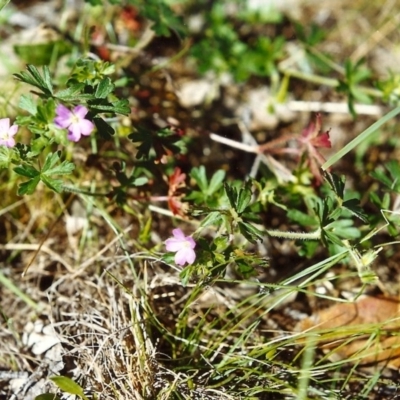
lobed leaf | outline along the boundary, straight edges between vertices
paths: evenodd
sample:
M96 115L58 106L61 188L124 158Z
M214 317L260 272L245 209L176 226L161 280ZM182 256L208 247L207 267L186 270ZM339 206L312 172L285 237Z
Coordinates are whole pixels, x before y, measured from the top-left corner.
M18 166L14 168L14 172L18 173L20 175L30 178L34 178L38 176L40 176L40 172L30 165L24 164L25 165Z
M34 178L20 184L19 183L17 194L20 196L27 194L33 194L37 186L40 181L40 177L38 174L38 176Z
M28 72L24 71L20 73L14 74L15 77L21 81L27 83L40 89L45 95L53 96L53 88L50 75L49 68L46 66L43 67L43 78L39 71L34 65L28 64L26 68Z
M107 97L114 89L114 85L109 77L106 77L101 80L96 89L95 94L94 94L96 98L107 98Z
M209 196L213 194L219 190L222 186L222 184L225 178L226 174L224 170L219 170L214 173L214 174L211 179L207 190L207 193Z

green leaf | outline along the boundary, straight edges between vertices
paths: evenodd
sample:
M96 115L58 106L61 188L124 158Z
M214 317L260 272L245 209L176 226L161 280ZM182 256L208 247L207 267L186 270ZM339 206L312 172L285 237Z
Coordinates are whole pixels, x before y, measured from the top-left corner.
M244 278L249 278L252 276L256 275L256 273L254 267L246 262L242 260L238 259L235 259L238 271Z
M239 189L232 185L225 182L224 189L226 194L228 198L230 204L232 208L236 210L239 215L243 213L248 206L251 200L252 195L251 186L251 181L247 181L245 185Z
M128 135L128 138L135 143L140 143L137 150L136 158L141 159L141 158L150 159L150 153L153 149L157 161L161 161L164 155L169 155L169 153L177 154L181 152L181 136L169 128L164 128L154 133L149 128L142 126L137 126L132 134Z
M15 167L14 171L20 175L27 177L32 179L19 185L18 193L19 195L32 194L41 179L45 185L51 189L59 193L62 191L63 182L60 180L52 178L52 175L66 175L71 173L75 167L70 161L64 161L60 164L56 166L55 164L59 161L59 157L60 151L55 153L49 153L46 158L44 165L41 171L36 170L34 167L25 164Z
M341 247L343 246L343 242L342 241L338 236L327 230L323 229L322 232L322 236L325 242L328 241Z
M67 377L61 376L54 376L49 378L62 390L62 391L79 396L84 399L88 398L85 396L83 388L78 384L71 379Z
M89 100L93 98L93 94L81 93L83 92L85 88L85 84L83 83L74 83L76 84L71 84L67 89L61 90L56 93L54 97L65 102L81 102Z
M128 134L128 138L134 143L141 143L137 148L136 158L139 159L143 158L148 159L153 145L153 140L151 132L146 129L139 126L140 127L136 127L136 131L129 135Z
M337 176L339 175L329 173L328 171L324 171L324 176L327 181L333 190L339 198L343 199L344 195L345 182L345 178L343 176L341 177Z
M37 186L40 181L40 176L38 176L26 182L19 184L17 194L20 196L27 194L32 194L35 190Z
M32 64L38 66L49 65L53 57L60 57L70 52L72 47L65 39L60 40L54 40L46 42L38 43L26 43L18 44L14 45L14 50L17 55L25 62L23 63Z
M186 200L189 200L194 202L194 203L199 205L204 203L205 201L206 203L206 199L203 193L199 191L193 190L192 190L190 194L186 196L185 197ZM207 205L209 205L208 203Z
M224 170L217 170L212 177L207 190L207 194L210 196L219 190L222 186L226 174Z
M23 165L15 167L14 170L14 171L20 175L30 178L36 178L34 177L40 176L40 172L33 167L29 165L23 164Z
M5 146L0 146L0 169L4 169L9 167L11 163L12 159L12 155L13 153L12 149L9 148Z
M185 33L184 26L180 18L176 16L169 6L164 1L156 0L146 0L146 6L141 8L141 12L144 17L152 21L152 30L159 36L170 36L170 29L172 29L176 32L178 36L182 37Z
M382 200L381 208L386 210L389 209L390 204L391 200L391 197L389 193L385 193Z
M162 261L168 264L173 264L175 263L174 259L175 257L175 253L169 252L165 253L164 253L161 258Z
M246 222L240 222L238 223L239 229L240 231L243 236L252 243L254 243L257 241L262 241L264 236L264 233L260 230L251 224Z
M333 208L329 215L329 220L336 220L342 215L343 209L340 207L338 207L334 209Z
M385 164L385 165L391 176L393 181L391 187L393 189L397 191L400 191L400 165L398 161L396 160L392 160Z
M60 156L60 152L57 152L53 153L49 153L46 158L42 169L42 173L43 173L51 169L59 160Z
M117 101L106 104L90 104L90 109L92 110L96 110L102 112L109 112L127 115L131 112L131 110L129 106L129 101L125 99L121 99L123 100L117 100Z
M34 400L61 400L56 394L52 393L45 393L47 394L43 394L36 396Z
M41 179L46 186L58 193L61 193L63 189L63 181L58 179L54 179L49 177L45 175L43 175L42 174Z
M93 117L93 122L95 125L100 136L108 140L112 138L115 133L115 130L103 119L99 117L95 117L94 119Z
M86 3L88 3L92 6L102 5L103 4L103 0L85 0ZM111 2L112 4L112 1Z
M10 0L0 0L0 11L8 4Z
M35 138L36 139L31 140L30 145L31 147L27 157L31 158L37 156L42 153L43 149L48 146L51 142L45 135L41 135Z
M25 110L31 114L31 115L35 115L37 111L37 107L36 103L31 94L22 94L18 105L21 109Z
M385 172L379 169L378 169L370 173L370 176L379 181L389 188L392 188L393 184L393 182L385 173Z
M207 227L205 226L215 225L217 226L221 224L222 218L221 213L218 211L214 211L210 213L202 220L201 225L201 227Z
M71 173L75 168L74 164L70 162L65 160L59 165L47 170L48 171L42 171L42 176L59 175L67 175Z
M109 77L104 77L100 82L96 89L95 93L95 97L98 98L107 98L107 97L114 89L114 85L111 81Z
M393 192L400 193L400 163L396 160L392 160L387 163L384 166L389 173L390 176L384 171L381 169L377 169L370 174L374 179L376 179L385 185L389 190Z
M361 235L359 229L353 226L353 220L349 219L340 219L342 220L335 221L324 227L324 231L326 232L328 231L332 233L336 236L349 240L359 238Z
M190 175L196 182L199 187L203 193L204 194L207 192L208 188L208 182L207 180L205 167L203 165L199 167L195 167L191 170Z
M148 178L146 177L139 177L135 179L134 179L132 183L132 185L138 187L138 186L142 186L148 183Z
M361 208L359 199L355 198L353 198L347 200L343 202L342 206L348 210L354 215L361 220L367 224L368 220L367 216L362 208Z
M43 78L39 71L34 65L28 64L26 68L28 72L24 72L18 73L13 75L21 81L29 84L38 88L45 94L49 96L53 96L53 89L49 70L47 66L43 66Z
M243 213L251 201L252 193L249 187L249 183L246 183L245 187L241 188L239 191L237 199L236 210L239 214Z
M351 89L351 93L354 97L354 99L362 103L369 104L371 103L371 98L360 89L356 87L352 87Z
M300 224L301 225L307 227L311 227L317 225L318 225L318 221L316 217L315 216L311 216L300 211L295 209L292 209L288 211L287 216L293 221Z
M226 194L228 198L230 204L232 208L236 209L237 191L237 189L233 186L227 183L225 183L224 188Z
M53 90L50 73L49 68L45 65L43 68L43 74L44 84L45 86L51 94L53 94ZM39 76L40 78L40 74L38 74ZM28 67L29 69L29 66Z
M299 251L299 255L308 258L312 257L320 246L320 243L317 241L300 241L300 243L296 243L301 246L300 250Z

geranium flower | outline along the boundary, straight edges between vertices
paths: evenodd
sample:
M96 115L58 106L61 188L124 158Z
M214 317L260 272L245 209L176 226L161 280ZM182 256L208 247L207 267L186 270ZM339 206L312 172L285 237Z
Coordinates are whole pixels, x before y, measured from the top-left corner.
M54 120L55 125L59 128L64 129L68 129L68 134L67 138L72 141L75 142L79 141L82 135L86 136L90 135L94 128L94 124L89 120L84 118L87 114L89 110L84 106L80 105L76 106L71 112L67 107L61 104L56 107L56 116Z
M10 119L8 118L2 118L4 119L0 119L0 145L5 146L10 148L15 146L15 141L14 137L16 134L18 130L18 125L13 124L15 125L10 126Z
M185 236L181 229L177 228L172 231L174 237L166 240L165 243L167 251L176 252L175 257L175 263L182 266L186 263L191 264L195 261L196 255L194 250L196 243L193 238L189 236Z

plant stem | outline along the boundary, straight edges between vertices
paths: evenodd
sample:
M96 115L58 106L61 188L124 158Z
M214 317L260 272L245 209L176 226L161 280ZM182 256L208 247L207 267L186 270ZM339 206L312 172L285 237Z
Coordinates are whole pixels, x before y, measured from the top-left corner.
M270 236L275 237L292 240L319 240L321 237L321 228L318 228L316 231L312 232L288 232L273 230L266 230L266 231Z
M336 79L332 78L328 78L322 77L318 75L304 73L300 71L292 69L286 69L280 68L280 72L285 75L287 75L306 81L313 83L318 84L324 85L332 87L337 87L340 85L340 81ZM383 98L383 93L379 90L373 88L362 86L357 86L357 90L358 89L368 95L377 98Z

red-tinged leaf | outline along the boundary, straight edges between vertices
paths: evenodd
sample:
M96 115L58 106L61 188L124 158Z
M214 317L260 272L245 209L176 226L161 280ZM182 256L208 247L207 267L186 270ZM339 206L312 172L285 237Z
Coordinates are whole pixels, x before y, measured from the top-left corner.
M185 184L186 174L181 172L180 168L176 167L174 170L173 174L169 177L169 195L171 195L175 194L177 190L186 186Z
M181 215L181 216L185 215L188 210L188 204L181 201L184 194L179 191L186 187L185 178L186 180L186 174L181 172L181 168L175 167L173 174L169 177L168 182L169 186L168 193L168 205L170 209L174 215Z
M329 135L329 131L321 132L322 120L320 114L317 114L316 117L315 122L311 122L303 131L298 140L303 149L302 152L308 154L307 162L309 166L311 172L315 178L317 185L320 185L323 179L319 168L325 161L324 157L319 153L318 148L331 148L331 144Z

